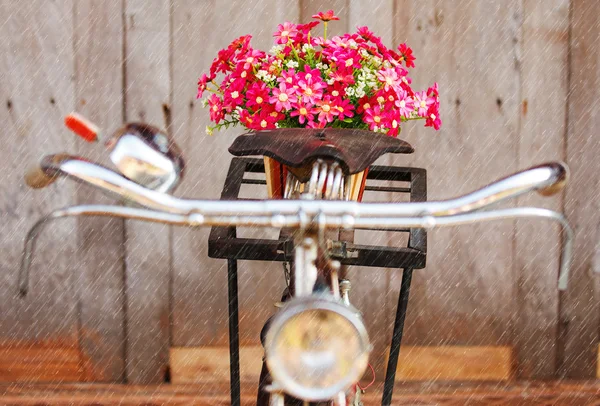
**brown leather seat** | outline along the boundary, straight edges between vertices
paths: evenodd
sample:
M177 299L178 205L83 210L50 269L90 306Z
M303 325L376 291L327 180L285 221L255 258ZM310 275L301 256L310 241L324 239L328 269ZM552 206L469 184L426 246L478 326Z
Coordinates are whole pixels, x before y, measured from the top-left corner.
M281 163L293 168L299 168L310 164L318 158L332 159L338 161L345 175L362 172L381 156L387 153L404 153L408 154L414 152L413 147L405 141L382 134L363 130L339 128L311 129L301 128L286 128L280 129L251 132L238 136L228 150L235 156L263 155L270 157Z

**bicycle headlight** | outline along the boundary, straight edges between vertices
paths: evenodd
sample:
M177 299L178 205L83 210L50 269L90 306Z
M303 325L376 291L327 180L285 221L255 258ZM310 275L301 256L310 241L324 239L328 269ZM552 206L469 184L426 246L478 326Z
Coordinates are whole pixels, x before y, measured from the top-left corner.
M303 297L293 299L273 318L266 337L265 344L266 361L274 382L278 383L283 391L295 397L311 401L327 400L333 398L359 380L367 366L370 347L368 336L363 322L355 310L329 297Z

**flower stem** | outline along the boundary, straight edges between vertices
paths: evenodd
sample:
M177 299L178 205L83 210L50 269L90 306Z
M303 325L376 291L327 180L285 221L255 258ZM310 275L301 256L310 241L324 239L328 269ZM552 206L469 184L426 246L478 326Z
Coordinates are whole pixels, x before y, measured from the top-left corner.
M328 22L326 21L324 21L324 41L328 40L327 39L327 34Z

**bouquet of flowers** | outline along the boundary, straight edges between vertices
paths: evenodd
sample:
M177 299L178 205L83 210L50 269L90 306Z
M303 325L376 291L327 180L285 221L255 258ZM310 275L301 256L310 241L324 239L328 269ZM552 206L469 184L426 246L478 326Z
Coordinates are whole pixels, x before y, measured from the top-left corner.
M366 27L358 27L357 32L327 39L327 26L329 21L340 19L330 10L312 16L319 21L299 25L288 22L279 25L274 35L276 44L268 53L251 47L251 35L242 36L220 51L211 66L208 74L203 74L198 81L198 99L208 91L211 95L203 99L204 106L208 106L213 126L207 126L207 133L240 124L252 131L288 127L305 127L314 128L335 127L366 129L394 136L399 135L401 123L410 120L425 119L425 125L440 129L438 83L424 91L412 91L408 68L414 68L412 49L401 43L396 50L388 49L377 36ZM323 36L312 36L312 30L323 21ZM216 76L223 73L223 77L219 82Z

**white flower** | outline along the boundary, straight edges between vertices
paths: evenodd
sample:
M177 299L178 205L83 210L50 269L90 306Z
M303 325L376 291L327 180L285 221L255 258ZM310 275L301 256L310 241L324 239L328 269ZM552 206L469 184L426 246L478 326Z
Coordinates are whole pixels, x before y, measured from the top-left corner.
M263 80L268 76L268 72L265 70L260 70L256 73L256 77L259 79Z
M353 96L355 91L355 89L351 87L347 87L345 90L346 95L349 96Z
M350 47L350 48L355 49L358 47L358 46L355 40L351 39L348 42L348 43Z
M359 98L361 98L365 96L365 93L363 89L361 88L362 89L357 89L355 93L355 96Z
M269 52L274 55L278 54L282 52L284 48L283 45L276 45L272 47Z
M335 82L336 81L332 78L329 79L325 82L329 85L333 85Z
M211 135L212 137L213 133L213 128L209 126L208 127L207 125L205 130L207 135Z
M201 104L203 108L206 108L208 105L208 98L204 98L202 99L201 100Z
M364 57L368 57L371 55L364 49L362 49L358 52Z
M309 50L314 50L314 47L310 44L304 44L302 47L302 51L307 52Z
M328 65L321 62L320 62L315 65L315 67L318 69L322 70L326 70L330 67Z
M288 60L290 61L287 61L285 65L286 65L287 68L297 68L299 66L298 62L293 60Z

